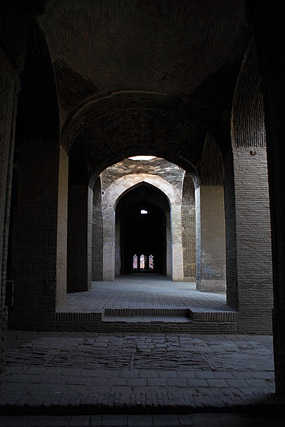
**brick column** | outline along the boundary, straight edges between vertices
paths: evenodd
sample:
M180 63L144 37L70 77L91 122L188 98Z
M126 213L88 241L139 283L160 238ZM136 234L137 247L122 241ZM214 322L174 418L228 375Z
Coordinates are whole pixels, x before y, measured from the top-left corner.
M93 189L93 198L92 221L92 280L97 281L102 281L103 277L103 223L102 216L101 193L101 187L100 178L96 179Z
M272 314L273 300L272 277L271 240L268 184L266 147L256 147L252 149L244 147L234 149L235 204L236 240L238 294L239 329L240 333L263 333L267 334L272 332Z
M201 275L197 281L197 290L209 292L220 292L226 290L226 273L225 250L225 223L224 200L224 190L222 186L209 186L201 185L200 190L201 240Z
M233 163L234 203L232 203L234 219L230 224L235 225L236 243L234 250L236 258L236 268L235 272L237 287L235 294L239 316L239 332L244 333L263 333L267 334L272 332L273 285L272 280L271 233L270 224L269 197L267 165L266 138L264 115L264 104L259 66L256 50L255 42L252 38L249 43L241 68L234 93L231 122Z
M68 271L67 275L68 281L68 292L87 291L90 287L90 283L88 271L88 189L87 185L74 184L69 186L68 201Z
M30 143L23 146L21 154L20 174L16 220L16 253L15 290L12 322L13 328L30 329L47 329L53 324L56 305L56 300L62 298L66 292L66 239L67 207L66 203L67 179L67 156L63 149L57 144L51 144Z
M1 95L0 112L0 385L1 383L1 375L5 368L5 360L4 355L5 345L4 338L7 325L7 310L5 306L6 277L7 269L8 239L10 214L10 204L13 163L14 147L15 139L14 135L15 123L15 112L17 104L17 97L19 85L18 76L12 68L2 49L0 49L0 91Z
M184 280L195 282L196 280L196 220L195 197L195 190L193 181L191 176L185 173L184 180L183 188L182 205L182 231L183 253Z
M265 109L265 117L267 136L267 147L269 171L272 238L274 305L273 319L274 325L274 347L276 391L285 394L285 220L285 172L283 155L285 136L284 115L285 82L284 77L285 55L282 43L285 33L284 24L285 2L247 2L253 14L251 18L253 22L261 73L262 74Z

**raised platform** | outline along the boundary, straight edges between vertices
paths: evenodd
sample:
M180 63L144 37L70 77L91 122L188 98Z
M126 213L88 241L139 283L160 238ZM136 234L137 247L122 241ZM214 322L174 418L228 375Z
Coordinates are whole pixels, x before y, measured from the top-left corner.
M55 322L57 330L83 330L101 332L176 332L180 331L184 333L237 333L237 312L227 306L225 294L221 293L211 293L201 292L196 289L196 284L192 282L173 282L166 278L152 274L143 275L139 274L117 278L115 282L93 282L91 290L87 292L68 294L65 301L58 307Z

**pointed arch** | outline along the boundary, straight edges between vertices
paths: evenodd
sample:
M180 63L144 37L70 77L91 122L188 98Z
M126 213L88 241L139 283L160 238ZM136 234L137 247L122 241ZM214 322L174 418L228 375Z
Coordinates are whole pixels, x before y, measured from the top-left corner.
M183 281L183 264L182 241L181 208L182 194L171 184L166 181L161 177L149 174L131 174L118 179L108 187L108 189L102 196L103 233L103 280L108 281L113 281L115 277L115 209L121 197L129 191L133 189L137 186L144 183L150 185L159 190L165 195L169 203L170 209L170 224L171 246L171 275L173 281Z

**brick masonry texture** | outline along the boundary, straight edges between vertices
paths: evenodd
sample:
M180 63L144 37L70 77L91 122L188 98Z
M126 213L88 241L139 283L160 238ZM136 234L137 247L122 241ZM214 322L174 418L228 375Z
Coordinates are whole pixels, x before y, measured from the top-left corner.
M251 156L249 148L239 148L234 150L236 220L237 234L237 256L239 316L239 330L248 333L255 330L261 333L271 333L273 300L272 279L272 269L270 227L268 189L268 183L266 159L266 148L255 147L255 155Z
M5 294L4 293L6 277L7 249L7 236L9 224L10 201L11 187L11 171L13 155L14 139L14 125L18 80L16 74L10 65L8 59L0 48L0 69L2 77L0 85L1 93L1 97L7 101L5 102L1 102L0 119L0 244L3 249L0 253L0 264L1 268L0 283L0 296L1 306L4 305Z
M24 324L28 325L41 324L51 319L56 303L56 291L57 275L57 263L58 201L58 179L59 157L59 147L51 144L42 145L41 151L37 150L37 145L27 144L23 149L21 163L22 179L19 186L19 194L16 219L17 236L16 255L15 292L13 322L19 326Z
M68 205L67 201L68 193L68 158L62 147L60 147L59 158L58 192L57 213L58 218L57 221L57 263L56 267L57 275L56 300L57 303L65 297L67 290L67 211Z
M99 281L103 279L103 223L102 216L101 193L101 181L99 176L95 183L93 191L93 207L92 230L92 280L99 280Z
M191 177L186 173L184 177L183 187L182 202L181 212L182 220L182 236L183 252L183 256L184 278L192 279L196 278L196 227L195 204L195 190L193 181Z
M122 162L117 163L103 171L100 176L102 184L102 199L104 234L104 250L115 246L115 250L117 258L116 274L120 275L120 264L121 266L121 272L124 273L124 260L121 256L122 264L120 261L120 253L119 245L121 240L119 235L124 223L123 218L123 212L128 212L132 205L145 202L162 210L164 221L166 224L162 240L166 240L165 248L161 250L159 256L163 258L164 268L164 272L175 277L175 266L177 262L172 261L175 257L174 251L175 243L181 248L181 212L175 212L175 205L181 202L184 176L185 173L183 169L163 159L157 158L153 158L148 161L140 160L126 159ZM104 273L109 269L108 276L104 274L104 278L109 280L114 277L110 264L114 264L112 259L104 255ZM96 210L92 215L96 224L98 215ZM182 280L183 272L181 266L181 273L179 272L179 280ZM94 237L97 246L101 244L100 237L97 241ZM114 226L114 217L116 217L116 225ZM195 233L191 238L195 240ZM166 252L167 256L161 253ZM193 230L195 232L195 224ZM100 249L95 249L96 252Z
M88 290L87 263L88 239L87 232L88 234L87 224L88 190L86 185L80 184L76 185L69 185L68 202L68 248L67 253L68 261L67 259L68 267L67 273L68 281L68 291L72 292Z
M226 266L227 288L227 300L229 305L236 310L238 309L238 295L237 272L237 264L236 260L237 256L236 251L236 227L235 204L234 178L233 174L232 155L230 153L225 160L225 185L224 189L225 193L225 204L226 226Z
M236 147L266 147L266 137L264 113L264 104L261 86L261 77L258 72L258 59L254 40L252 39L248 46L238 79L233 102L233 109L232 124L234 131L234 143ZM258 136L256 131L258 128Z
M31 332L10 331L7 336L7 359L9 363L5 378L5 382L1 387L0 407L2 412L6 411L11 414L15 408L45 408L45 413L63 410L69 415L72 407L85 414L98 413L132 410L136 413L153 413L161 411L168 413L172 410L183 413L190 406L193 411L210 409L219 411L223 408L239 410L255 405L260 410L259 401L267 402L266 410L276 410L283 400L272 396L274 385L272 338L268 336L218 335L192 335L180 333L118 333L114 334L82 332Z
M128 159L111 166L102 174L102 190L106 191L109 186L116 180L120 178L129 174L146 174L157 175L170 182L178 191L182 191L184 173L183 169L174 164L160 158L156 158L149 161L139 161Z
M8 239L9 230L10 210L11 185L12 177L12 168L14 145L15 113L17 104L16 99L19 82L17 74L12 68L9 60L0 47L0 72L1 76L0 83L0 90L2 102L0 108L0 247L1 245L0 254L0 384L2 381L2 374L5 369L5 331L7 327L7 310L5 306L5 298L7 271Z

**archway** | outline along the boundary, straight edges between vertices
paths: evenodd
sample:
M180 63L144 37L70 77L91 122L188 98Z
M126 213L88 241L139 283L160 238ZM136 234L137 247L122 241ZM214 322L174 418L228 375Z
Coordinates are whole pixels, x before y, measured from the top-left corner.
M161 274L166 274L166 215L169 214L169 207L165 196L159 190L144 184L135 188L122 197L119 202L116 209L116 222L119 226L120 236L120 242L117 237L116 240L120 246L120 250L115 250L121 257L116 259L116 265L119 261L120 267L116 271L120 270L120 274L124 274L134 272L153 272ZM145 259L140 257L146 257Z
M121 177L111 184L106 192L102 191L102 205L103 227L103 281L113 281L115 277L115 232L116 228L115 223L115 210L120 199L132 189L142 184L149 185L156 188L162 193L169 204L169 222L169 232L167 235L167 264L166 269L167 275L171 276L173 281L183 281L183 264L182 245L181 206L181 193L176 190L174 186L161 177L149 174L129 174L131 175Z

